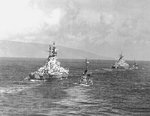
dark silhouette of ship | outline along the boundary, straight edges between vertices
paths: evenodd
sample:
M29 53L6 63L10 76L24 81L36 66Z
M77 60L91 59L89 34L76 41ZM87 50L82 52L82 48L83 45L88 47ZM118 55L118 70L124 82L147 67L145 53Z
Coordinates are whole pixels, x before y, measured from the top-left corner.
M82 76L81 77L80 81L80 85L84 86L88 86L93 85L93 80L92 82L91 75L93 73L89 72L88 67L89 62L86 58L85 63L85 69Z

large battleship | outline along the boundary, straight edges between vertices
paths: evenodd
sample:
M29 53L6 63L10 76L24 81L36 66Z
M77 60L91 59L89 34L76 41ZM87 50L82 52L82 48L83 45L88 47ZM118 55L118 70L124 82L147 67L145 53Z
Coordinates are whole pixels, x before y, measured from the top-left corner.
M121 54L123 53L121 53L118 60L116 61L114 65L111 66L111 68L103 68L103 70L108 71L124 71L130 69L129 66L129 65L125 60L123 55Z
M115 69L129 69L129 64L124 60L124 56L121 54L123 53L121 53L118 60L117 59L117 63L116 61L115 64L110 68Z
M29 74L29 76L25 79L32 81L36 81L41 80L48 81L55 78L59 78L60 79L68 77L69 71L69 69L66 69L60 66L60 62L58 61L57 60L57 50L54 42L52 45L49 45L49 55L47 59L47 61L44 66L43 66L36 71Z

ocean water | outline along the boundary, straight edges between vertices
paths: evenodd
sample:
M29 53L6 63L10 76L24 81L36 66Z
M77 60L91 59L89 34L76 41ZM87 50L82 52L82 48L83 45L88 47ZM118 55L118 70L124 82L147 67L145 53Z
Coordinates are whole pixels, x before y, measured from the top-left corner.
M78 83L84 69L84 60L60 60L63 67L67 67L71 70L68 79L58 80L54 80L51 82L26 82L22 80L31 72L36 70L45 63L45 59L30 59L8 58L0 58L0 116L150 116L150 62L137 62L141 68L139 70L121 71L105 71L101 68L109 68L115 61L90 60L89 69L92 73L91 79L93 80L93 85L87 87L79 85ZM128 62L131 64L133 62Z

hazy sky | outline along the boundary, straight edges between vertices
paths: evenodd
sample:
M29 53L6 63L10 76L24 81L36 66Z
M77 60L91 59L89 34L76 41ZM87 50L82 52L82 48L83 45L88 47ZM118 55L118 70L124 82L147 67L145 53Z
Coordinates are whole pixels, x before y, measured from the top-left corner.
M139 59L150 60L150 22L150 0L0 0L0 40L11 40L27 42L34 42L47 43L55 40L57 44L65 46L70 47L91 51L100 55L103 56L117 57L120 52L122 51L128 59Z

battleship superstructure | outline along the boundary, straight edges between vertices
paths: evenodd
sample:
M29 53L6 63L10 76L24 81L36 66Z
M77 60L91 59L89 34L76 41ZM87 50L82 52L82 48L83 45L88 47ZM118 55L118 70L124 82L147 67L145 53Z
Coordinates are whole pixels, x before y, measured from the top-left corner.
M121 53L120 56L116 63L112 66L112 69L129 69L129 65L124 59L124 57Z
M47 59L47 61L44 66L43 66L36 71L29 74L29 75L26 79L35 81L36 80L51 80L53 78L59 78L68 77L69 71L69 69L66 69L60 66L60 62L58 61L57 60L57 50L54 42L52 45L49 45L49 55Z

